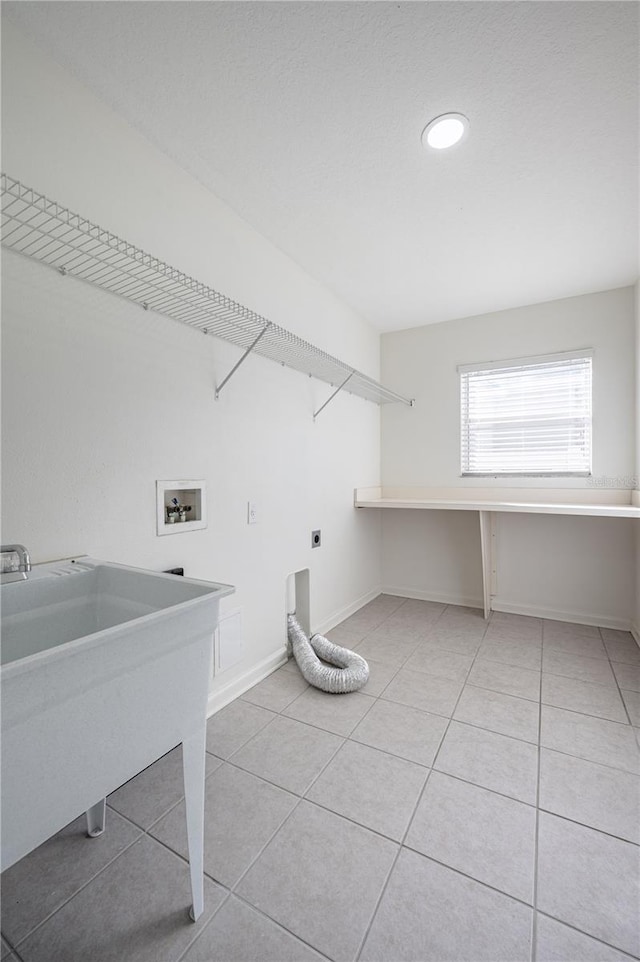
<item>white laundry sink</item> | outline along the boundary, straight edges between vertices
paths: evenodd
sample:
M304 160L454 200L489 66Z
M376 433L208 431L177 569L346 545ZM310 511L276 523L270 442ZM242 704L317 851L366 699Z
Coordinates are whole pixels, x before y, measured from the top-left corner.
M99 834L104 826L104 800L108 794L175 746L182 742L194 916L202 912L202 833L207 700L211 672L212 638L218 619L219 599L235 590L231 586L215 584L83 558L37 566L22 580L0 586L2 637L0 680L2 687L1 720L2 748L1 773L2 829L0 869L7 868L86 810L89 834Z

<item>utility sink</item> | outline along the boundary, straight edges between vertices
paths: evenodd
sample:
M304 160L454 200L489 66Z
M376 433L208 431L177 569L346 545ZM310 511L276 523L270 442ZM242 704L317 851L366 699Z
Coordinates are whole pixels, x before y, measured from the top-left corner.
M1 773L2 829L0 868L6 869L83 812L87 812L88 835L98 835L104 830L105 796L177 745L182 744L194 919L203 911L202 859L206 714L212 654L212 638L218 619L220 598L233 592L231 587L83 558L37 566L21 580L0 586L2 629L0 680L2 691L1 718L2 748Z

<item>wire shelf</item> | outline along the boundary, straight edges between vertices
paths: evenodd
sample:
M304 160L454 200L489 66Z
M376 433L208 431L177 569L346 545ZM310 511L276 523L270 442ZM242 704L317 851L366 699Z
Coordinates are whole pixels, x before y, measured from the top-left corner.
M3 173L0 177L2 209L2 242L4 246L136 303L143 307L227 341L249 353L250 351L334 386L346 383L344 389L367 400L380 404L394 402L411 405L411 401L258 314L54 202Z

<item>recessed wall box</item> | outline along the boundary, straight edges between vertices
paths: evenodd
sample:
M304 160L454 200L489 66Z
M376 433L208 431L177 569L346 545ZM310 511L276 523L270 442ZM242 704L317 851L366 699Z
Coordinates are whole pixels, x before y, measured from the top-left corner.
M175 480L156 480L157 535L165 535L207 528L205 480L177 479Z

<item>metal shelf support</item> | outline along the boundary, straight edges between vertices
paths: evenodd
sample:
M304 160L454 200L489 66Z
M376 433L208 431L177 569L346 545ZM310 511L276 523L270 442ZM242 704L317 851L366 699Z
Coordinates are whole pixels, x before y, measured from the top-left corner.
M267 322L263 329L245 351L223 380L217 387L215 393L215 399L218 400L221 390L231 378L264 336L271 325L271 322Z
M321 406L318 410L314 412L313 417L314 423L318 415L321 413L321 412L337 395L346 385L351 379L356 372L352 371L339 386Z

